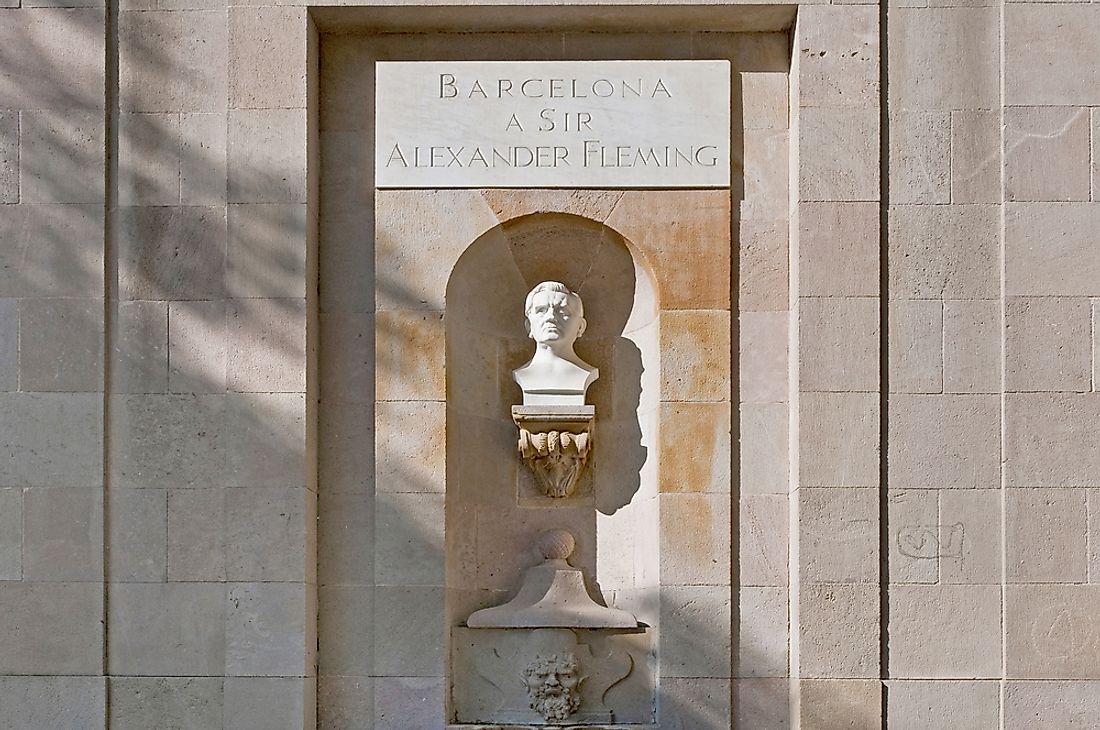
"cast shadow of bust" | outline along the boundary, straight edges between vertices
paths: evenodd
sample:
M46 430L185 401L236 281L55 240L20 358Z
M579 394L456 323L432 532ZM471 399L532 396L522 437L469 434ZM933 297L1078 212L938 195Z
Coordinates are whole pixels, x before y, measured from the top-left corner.
M607 391L596 387L599 381L590 388L591 400L597 407L597 418L594 425L593 442L593 456L589 465L592 492L597 510L604 514L611 515L631 502L641 487L643 469L649 457L648 450L643 444L642 424L638 411L641 397L643 368L641 351L635 342L622 336L610 339L611 358L602 365L611 376L603 383ZM578 351L584 353L585 349L578 341Z

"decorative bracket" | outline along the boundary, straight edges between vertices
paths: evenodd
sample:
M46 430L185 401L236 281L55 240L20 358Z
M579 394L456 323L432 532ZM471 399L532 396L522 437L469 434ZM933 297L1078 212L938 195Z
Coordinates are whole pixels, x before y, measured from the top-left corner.
M592 426L595 410L593 405L559 406L512 406L512 416L519 430L518 450L522 459L531 469L541 490L548 498L563 498L572 495L585 466L592 447Z

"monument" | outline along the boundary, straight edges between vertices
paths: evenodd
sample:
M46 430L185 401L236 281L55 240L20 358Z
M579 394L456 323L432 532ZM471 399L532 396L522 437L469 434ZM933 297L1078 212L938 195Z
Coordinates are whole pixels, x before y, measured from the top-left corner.
M529 709L555 725L614 721L616 707L606 705L605 690L630 678L630 670L621 674L624 661L632 668L637 661L628 646L616 641L617 634L646 632L646 627L628 612L608 607L598 588L584 571L568 564L577 543L573 534L561 528L544 532L536 542L543 561L526 570L512 600L473 612L465 623L469 629L495 629L495 633L458 631L456 665L472 664L476 673L499 693L497 708L483 699L473 704L462 676L455 679L457 717L464 722L538 722L528 711L517 710L509 686L518 666L523 666L522 675L529 697ZM534 356L511 374L522 390L523 403L511 409L520 433L520 458L535 472L547 497L568 501L591 448L590 431L595 415L595 407L585 404L585 394L600 372L577 356L573 346L586 328L582 298L561 282L546 281L535 286L526 296L524 310L526 332L536 345ZM554 646L562 649L555 654L533 653L534 646ZM588 641L604 647L605 658L591 654ZM603 687L598 696L581 690L582 679L586 688ZM577 675L582 663L577 654L584 654L583 676Z
M1100 308L1100 4L1083 2L554 2L359 0L308 4L0 0L0 717L11 728L263 728L267 730L475 730L576 725L618 730L1072 728L1100 716L1100 472L1097 314ZM524 329L525 299L540 282L558 282L582 299L585 327L571 351L598 379L561 351L577 380L530 403L513 375L539 351Z

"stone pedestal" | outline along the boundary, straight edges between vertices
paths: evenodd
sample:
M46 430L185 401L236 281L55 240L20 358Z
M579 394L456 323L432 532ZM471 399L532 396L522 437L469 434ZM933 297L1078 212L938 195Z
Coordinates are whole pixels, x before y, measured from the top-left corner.
M589 593L588 583L583 571L570 565L568 560L575 548L575 538L567 530L549 530L539 538L538 547L544 558L544 562L527 570L517 595L507 603L474 612L467 621L469 628L539 628L636 629L640 623L628 612L608 607L596 588L596 594Z
M545 561L527 571L516 596L505 604L474 611L466 625L455 630L452 675L455 713L461 722L492 722L531 725L607 725L627 717L631 723L652 721L653 706L652 649L648 642L647 628L628 612L606 606L602 596L589 594L583 571L567 564L576 544L572 535L563 529L544 532L537 543ZM620 705L611 690L626 681ZM647 669L634 675L635 666L640 663ZM630 636L642 636L645 641L631 643Z

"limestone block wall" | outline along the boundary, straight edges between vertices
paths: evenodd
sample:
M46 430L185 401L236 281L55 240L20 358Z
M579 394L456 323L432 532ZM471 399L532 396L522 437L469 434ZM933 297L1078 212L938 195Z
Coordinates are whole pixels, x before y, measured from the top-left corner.
M117 9L117 94L109 94L118 148L110 148L115 195L108 215L108 352L106 533L108 721L110 727L184 725L239 727L259 723L273 727L308 725L314 716L315 590L315 480L310 466L307 333L313 294L310 246L316 213L309 208L306 129L309 86L304 70L259 85L255 78L265 42L305 56L309 30L303 10L271 11L221 8L183 3L167 7L137 4Z
M0 85L0 453L0 702L6 722L17 728L39 725L103 726L105 707L104 620L104 422L105 346L104 321L105 15L103 8L0 7L0 42L4 47Z
M294 43L304 63L309 33L304 10L239 13L204 3L40 3L0 9L3 45L0 237L3 387L2 533L0 703L5 727L301 727L312 724L315 638L314 557L315 480L311 474L306 393L311 254L306 167L307 66L258 90L246 78L257 53L228 54L230 44Z
M888 220L890 318L888 483L889 487L890 718L911 717L935 726L961 718L978 725L999 724L1003 696L1006 728L1028 725L1011 719L1011 685L1004 685L1004 657L1005 505L1012 497L1002 489L1004 374L1003 226L999 9L991 7L899 10L890 18L890 71L900 73L889 89L891 152ZM961 64L973 70L965 79L953 71Z
M741 152L731 199L731 344L739 418L730 420L729 499L711 470L703 493L661 492L661 524L689 524L660 545L670 571L729 553L729 582L699 614L714 622L705 635L729 653L728 669L668 676L668 727L1067 728L1100 714L1100 631L1096 617L1100 484L1094 326L1098 272L1100 11L1094 3L990 0L740 7L737 2L653 9L530 4L483 9L368 1L345 9L213 0L0 0L0 727L441 728L440 648L414 629L436 619L408 596L440 592L443 564L422 559L389 530L396 507L430 525L444 510L431 488L375 497L378 455L406 458L415 444L417 480L437 485L443 462L436 431L411 444L375 427L377 399L427 422L440 411L434 374L408 397L382 398L375 388L377 310L438 311L419 302L376 302L370 172L346 151L371 130L357 122L373 96L353 64L326 75L325 54L353 54L349 32L524 29L529 57L592 54L588 33L566 40L555 23L606 33L597 48L609 58L711 55L714 26L758 36L739 59ZM698 410L721 422L724 400L661 406L667 435L693 431ZM422 348L431 318L401 323L386 315L418 362L439 364L443 351ZM470 34L463 58L509 58L509 45ZM709 542L696 539L697 501L712 508ZM406 37L425 57L447 52L429 34ZM666 462L692 474L702 461L675 454ZM417 585L385 586L395 571Z
M890 304L889 413L889 721L941 728L963 721L991 727L1068 727L1096 710L1099 671L1094 619L1083 607L1095 597L1095 519L1096 449L1089 418L1095 403L1091 296L1095 296L1096 168L1096 36L1100 15L1093 7L1074 4L982 3L965 7L891 8L889 14L889 273Z
M734 240L738 241L734 273L736 317L732 336L738 355L735 390L740 410L733 441L739 444L733 466L735 497L732 501L735 582L740 585L736 596L734 642L736 659L731 708L733 721L744 727L783 725L789 712L790 578L789 573L790 493L790 411L791 251L790 181L798 175L790 169L792 83L789 34L752 34L753 41L732 64L742 106L734 124L742 127L743 176L734 215ZM669 433L670 446L685 436ZM716 728L729 720L715 713Z
M882 697L879 679L887 670L881 661L882 620L879 529L882 494L880 488L880 300L878 203L880 199L880 16L872 7L807 7L799 15L792 40L792 168L797 174L791 185L792 212L791 301L795 315L791 335L792 446L791 465L791 692L790 723L801 728L827 727L840 716L854 727L878 727Z

